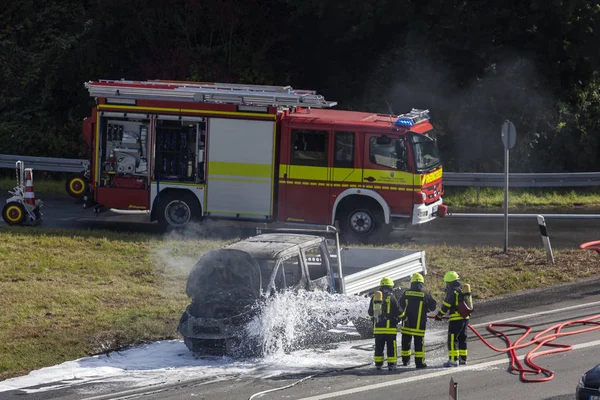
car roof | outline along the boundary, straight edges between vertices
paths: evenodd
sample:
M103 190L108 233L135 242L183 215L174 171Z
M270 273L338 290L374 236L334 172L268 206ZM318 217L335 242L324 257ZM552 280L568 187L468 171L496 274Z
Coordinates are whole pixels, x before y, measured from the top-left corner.
M254 236L226 246L223 248L239 250L246 252L256 259L274 259L284 252L296 252L303 248L309 247L319 243L325 239L315 235L280 233L268 233Z

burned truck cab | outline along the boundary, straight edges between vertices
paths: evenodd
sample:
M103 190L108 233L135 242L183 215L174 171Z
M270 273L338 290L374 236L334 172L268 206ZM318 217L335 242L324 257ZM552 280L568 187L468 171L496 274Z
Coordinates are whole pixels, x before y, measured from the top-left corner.
M285 290L297 291L302 289L335 292L336 282L324 237L302 234L268 233L255 236L207 253L197 262L190 272L185 292L192 300L182 315L178 329L187 347L194 353L229 353L238 348L243 338L243 326L259 312L261 300Z

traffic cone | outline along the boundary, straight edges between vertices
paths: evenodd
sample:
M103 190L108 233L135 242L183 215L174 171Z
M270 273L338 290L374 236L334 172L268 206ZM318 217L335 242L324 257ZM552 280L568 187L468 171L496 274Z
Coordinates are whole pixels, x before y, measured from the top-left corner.
M24 199L25 203L32 206L35 206L35 198L33 185L32 180L32 174L30 169L26 169L26 181Z

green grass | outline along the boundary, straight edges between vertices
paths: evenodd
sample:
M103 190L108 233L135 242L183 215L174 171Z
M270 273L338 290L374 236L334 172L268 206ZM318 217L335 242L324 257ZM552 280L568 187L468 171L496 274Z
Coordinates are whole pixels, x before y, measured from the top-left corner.
M188 302L185 292L185 280L190 269L202 254L223 245L220 240L159 238L138 234L128 234L97 231L42 230L23 227L0 227L0 291L3 300L0 318L0 380L27 373L32 370L70 360L115 349L125 345L179 337L176 330L179 319ZM598 255L589 251L575 250L555 250L556 265L547 265L544 250L513 248L506 255L501 249L421 246L402 247L424 249L427 255L428 273L425 284L439 300L442 293L444 272L454 268L473 289L475 298L481 299L598 275L600 268Z
M530 208L541 209L592 209L596 210L600 209L600 188L584 188L576 190L571 189L539 188L517 188L509 190L509 209L526 209ZM444 201L452 210L473 208L480 209L492 209L503 208L504 200L504 188L469 188L445 187Z
M34 170L34 182L33 180L35 194L37 198L38 196L46 194L62 194L67 195L65 187L67 180L61 181L36 178ZM9 190L12 191L16 185L16 177L12 177L8 178L0 178L0 191L5 192Z

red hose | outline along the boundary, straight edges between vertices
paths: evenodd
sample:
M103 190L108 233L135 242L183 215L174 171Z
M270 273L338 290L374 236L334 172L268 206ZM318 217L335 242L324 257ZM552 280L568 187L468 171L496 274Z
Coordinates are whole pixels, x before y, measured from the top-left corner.
M507 348L498 348L492 345L472 326L468 325L471 330L487 347L497 352L505 352L509 354L511 359L510 369L520 373L520 380L523 382L545 382L551 380L555 375L553 371L538 365L533 362L534 359L547 354L554 354L568 351L572 349L571 345L551 343L558 338L594 331L600 329L600 314L582 319L574 320L557 324L535 335L531 340L522 343L532 330L532 327L523 324L503 323L491 323L486 327L488 331L503 338L507 345ZM506 334L496 329L496 327L507 327L523 329L524 333L512 345L510 340ZM527 353L524 360L528 368L525 368L516 355L516 350L533 345L537 345ZM574 325L593 325L581 329L562 332L563 328L572 326ZM545 377L537 378L527 378L526 374L533 375L545 374ZM537 352L543 346L553 347L553 349ZM429 318L435 318L430 315Z

